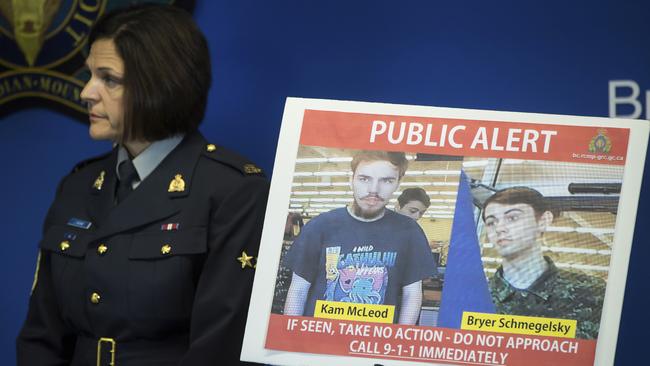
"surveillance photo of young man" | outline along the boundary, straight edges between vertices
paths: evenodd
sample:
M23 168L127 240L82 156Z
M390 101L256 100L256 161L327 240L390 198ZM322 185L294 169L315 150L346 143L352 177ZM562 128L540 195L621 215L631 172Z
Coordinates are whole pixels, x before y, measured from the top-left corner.
M398 188L409 164L403 152L360 151L353 155L350 167L351 171L349 185L352 191L352 202L345 206L322 213L308 222L293 243L286 257L286 265L291 271L291 283L287 293L283 314L313 316L317 300L354 303L391 305L395 307L393 322L403 324L417 324L422 304L422 281L430 276L435 271L436 265L425 234L415 220L386 208L389 201Z
M559 268L549 256L544 254L542 246L542 238L554 220L554 216L545 197L535 189L522 186L514 186L497 191L484 202L482 217L487 238L500 257L501 263L489 280L490 291L497 313L504 314L571 319L577 320L576 338L595 339L598 334L606 284L603 279L574 270Z

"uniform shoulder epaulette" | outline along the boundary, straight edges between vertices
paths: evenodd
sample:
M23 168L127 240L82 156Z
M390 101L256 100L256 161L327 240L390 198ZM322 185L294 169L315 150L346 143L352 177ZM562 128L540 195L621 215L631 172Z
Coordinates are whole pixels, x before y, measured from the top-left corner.
M76 172L88 165L94 162L105 158L112 153L112 151L108 151L108 152L89 158L81 161L74 166L70 173L71 174Z
M204 156L228 166L248 176L265 176L263 170L246 158L233 151L223 147L208 143L203 151Z

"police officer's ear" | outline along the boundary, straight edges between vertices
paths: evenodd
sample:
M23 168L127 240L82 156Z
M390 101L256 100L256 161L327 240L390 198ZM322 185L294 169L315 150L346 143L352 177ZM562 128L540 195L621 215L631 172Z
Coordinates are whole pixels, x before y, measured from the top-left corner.
M550 211L545 211L540 217L537 221L538 226L538 230L541 234L542 233L546 231L547 227L551 225L554 217L552 212Z

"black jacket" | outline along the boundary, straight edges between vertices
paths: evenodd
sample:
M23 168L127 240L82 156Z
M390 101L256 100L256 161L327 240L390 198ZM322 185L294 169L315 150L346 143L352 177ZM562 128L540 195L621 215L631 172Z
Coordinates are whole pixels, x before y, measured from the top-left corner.
M116 180L115 169L117 150L80 164L61 183L45 221L36 283L31 296L27 318L17 340L17 365L97 365L99 339L101 365L109 365L112 351L117 365L238 365L254 271L241 257L257 255L269 185L259 169L234 153L207 143L198 132L187 136L125 200L116 205L114 201ZM88 229L80 228L86 223L92 223Z

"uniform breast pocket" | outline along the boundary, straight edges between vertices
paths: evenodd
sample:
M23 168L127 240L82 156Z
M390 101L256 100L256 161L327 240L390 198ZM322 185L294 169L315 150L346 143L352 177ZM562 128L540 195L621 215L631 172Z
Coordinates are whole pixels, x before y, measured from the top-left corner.
M42 254L50 257L50 268L48 273L39 273L39 276L50 276L56 294L59 306L64 312L71 311L75 311L69 307L77 303L73 300L78 298L80 303L84 298L84 262L88 243L91 237L91 233L80 229L73 228L63 225L54 225L47 229L43 238L39 244Z
M205 228L188 228L183 230L148 232L140 233L133 235L128 262L128 296L129 308L132 316L143 319L150 318L183 319L190 315L192 306L197 277L201 267L204 256L207 250L207 232Z

